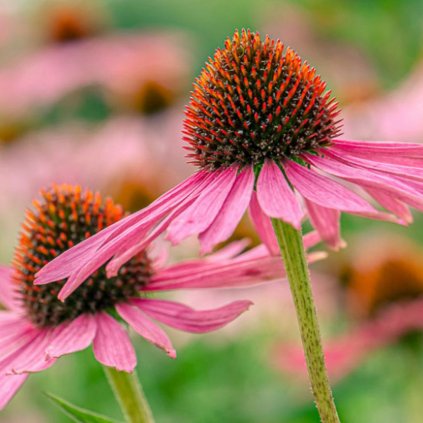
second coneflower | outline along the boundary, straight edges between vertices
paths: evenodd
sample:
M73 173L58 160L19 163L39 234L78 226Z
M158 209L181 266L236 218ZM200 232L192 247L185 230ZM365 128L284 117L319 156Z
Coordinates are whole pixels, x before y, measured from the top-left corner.
M223 327L249 308L251 301L235 301L218 308L200 311L174 301L151 298L151 294L171 290L246 286L265 280L276 279L284 275L284 269L277 257L270 255L265 247L260 246L241 254L245 247L245 241L235 242L207 258L166 265L165 255L152 245L132 258L113 278L107 279L103 265L78 289L71 294L63 280L56 284L39 286L34 285L35 274L42 266L65 250L124 217L124 211L110 199L102 200L100 196L77 186L59 185L42 192L40 200L34 201L33 209L27 211L13 265L9 268L0 265L0 305L7 309L0 312L0 410L6 405L27 378L29 373L42 371L52 366L59 357L84 349L92 344L95 358L104 365L114 388L119 395L118 383L126 389L124 395L136 404L136 384L127 373L132 372L136 365L135 351L122 323L125 323L148 341L162 349L172 358L177 356L169 338L156 322L190 333L206 333ZM317 242L316 233L307 238L309 247ZM56 297L61 290L68 297L64 303ZM140 418L141 409L133 409L135 417ZM311 253L310 260L319 258L320 253Z

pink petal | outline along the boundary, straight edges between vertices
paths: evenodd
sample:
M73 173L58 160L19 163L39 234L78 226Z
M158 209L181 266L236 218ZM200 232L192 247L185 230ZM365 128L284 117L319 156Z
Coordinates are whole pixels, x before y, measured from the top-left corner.
M308 233L303 236L303 241L305 249L309 249L309 248L313 247L320 242L321 242L321 238L320 234L316 231L313 231Z
M254 285L271 280L278 280L285 277L285 270L279 256L264 256L235 260L227 264L219 263L211 263L207 266L199 268L195 267L191 270L187 267L184 272L178 271L174 276L169 270L165 273L157 272L152 278L145 290L150 291L177 289L190 289L194 288L198 289L209 288L229 288Z
M176 202L173 205L164 203L161 209L155 206L155 203L137 213L138 217L143 216L144 217L125 230L117 234L113 239L109 239L106 244L97 250L93 256L88 256L70 276L68 280L59 293L58 298L63 301L94 272L105 263L115 254L117 259L112 260L109 264L107 269L109 277L117 274L120 266L139 251L145 249L151 241L158 237L167 227L173 218L181 213L193 201L200 190L208 182L210 175L204 172L199 172L195 178L190 178L190 183L186 184L185 188L179 196L185 196L176 201L175 196L168 196L170 191L162 197L167 197ZM148 231L160 220L167 214L169 214L164 220L157 225L151 233L147 235ZM150 213L146 212L150 208ZM189 187L190 191L186 191Z
M185 211L195 200L195 198L188 198L177 207L162 220L148 235L145 233L136 234L136 237L124 235L129 240L123 244L125 245L119 247L111 261L107 264L106 269L107 275L109 278L117 275L120 267L134 256L150 247L153 241L159 237L169 226L175 218ZM113 245L113 250L117 250L116 249Z
M230 243L219 249L217 251L203 259L198 259L198 262L204 263L205 262L212 262L210 261L216 262L224 260L228 260L234 258L244 251L250 244L250 240L245 238Z
M94 254L96 250L105 240L108 237L109 233L116 229L116 225L121 222L116 222L115 224L108 227L66 251L45 265L36 275L36 279L34 283L38 285L46 284L67 278L75 269L75 263L84 262L86 258Z
M195 185L191 187L191 190L182 201L178 201L178 203L171 208L162 212L161 218L167 214L167 216L158 224L154 228L150 233L146 234L151 228L151 224L147 223L149 219L145 219L141 224L143 228L138 224L130 228L108 244L105 249L105 255L107 258L107 251L113 251L114 257L106 267L107 276L112 277L116 276L121 266L131 258L140 252L150 247L151 243L168 228L171 223L180 215L188 209L196 200L198 196L209 183L212 178L212 174L203 172L200 178L195 179ZM153 223L157 223L157 217ZM87 269L85 272L88 273Z
M251 200L249 209L250 217L259 236L262 241L266 246L272 255L279 255L280 251L271 220L262 210L257 199L257 195L254 191Z
M206 230L216 217L220 211L233 185L234 185L238 170L234 165L221 171L216 171L216 175L198 197L196 201L191 206L175 219L169 227L167 238L175 245L187 237L194 234L198 234Z
M53 333L53 329L38 329L38 335L22 349L19 354L8 367L5 373L12 374L18 374L42 371L50 367L55 363L56 359L46 359L45 351L49 344Z
M0 323L0 368L3 361L15 353L20 351L37 337L38 333L38 329L33 326L23 318L19 316L9 320L2 320Z
M309 216L313 227L317 229L322 239L331 247L336 250L342 248L346 245L340 236L340 211L323 207L308 200L306 200L306 204Z
M0 304L6 308L13 311L20 311L21 307L20 303L18 299L18 294L16 289L16 285L12 282L12 269L8 267L0 265Z
M303 212L301 208L294 192L289 185L285 177L277 164L272 161L267 160L264 164L257 181L257 198L261 208L268 217L279 218L299 229L301 228L301 223L303 216Z
M372 160L383 161L387 160L393 163L397 163L406 165L410 163L407 159L416 159L414 163L417 165L421 165L423 157L423 145L414 143L382 142L374 142L342 140L333 140L334 146L330 148L336 148L342 151L346 151L351 154L366 157Z
M172 278L179 274L186 274L186 272L194 272L203 268L207 268L212 263L226 262L237 258L240 253L243 252L250 243L249 239L242 239L231 243L220 249L214 253L203 258L187 260L166 266L167 267L156 267L156 272L159 270L162 276L167 275Z
M341 158L328 151L326 153L327 158L306 155L306 160L323 170L334 175L338 176L353 182L361 186L373 188L391 192L404 199L404 201L418 204L420 208L423 207L423 200L422 196L415 187L418 181L402 181L398 176L383 173L360 167Z
M200 234L201 252L204 254L210 252L214 246L230 237L244 214L249 204L254 187L254 173L252 167L246 167L241 173L237 175L233 186L216 217L207 229Z
M29 375L27 373L22 375L4 375L0 376L0 410L3 410L4 408L14 396L22 385L25 382Z
M57 327L54 332L51 340L45 352L48 358L55 358L78 351L82 350L88 347L94 339L97 329L97 325L95 317L89 314L84 314L69 323L64 323Z
M112 367L120 371L132 372L136 365L136 357L134 349L128 335L121 325L105 312L96 314L97 326L97 331L94 339L93 346L94 355L99 362L106 366Z
M137 333L156 346L162 349L172 358L176 358L176 352L172 345L170 340L164 331L150 320L139 308L128 304L119 304L115 307L119 314ZM135 304L133 301L131 304Z
M379 162L378 159L377 152L373 159L357 157L353 155L338 152L335 148L334 151L330 150L331 154L335 156L340 160L345 160L346 162L353 163L358 166L369 169L369 170L378 171L385 174L401 175L402 176L406 175L407 177L419 179L423 179L423 158L422 158L420 167L409 166L395 163L383 162Z
M412 223L413 217L408 207L404 202L400 200L391 192L387 192L376 189L366 188L366 191L383 207L387 210L393 213L401 219L401 223L405 225Z
M312 170L291 161L287 161L284 166L287 174L290 181L301 194L306 198L324 207L350 212L355 212L372 213L376 211L368 202L342 185L327 177L321 175Z
M216 330L226 325L234 320L251 306L253 302L247 301L236 301L222 307L210 310L197 311L185 305L175 302L162 300L142 299L137 299L132 302L153 318L172 327L188 332L197 333L204 333Z
M188 196L192 193L193 189L208 176L208 172L200 171L184 181L160 197L147 207L125 218L106 228L70 249L54 259L41 269L37 274L36 284L44 284L59 280L64 279L77 272L80 267L90 263L97 250L106 243L128 230L135 228L139 230L147 230ZM118 244L114 249L110 249L109 259L113 255L120 246ZM74 265L78 262L78 266Z

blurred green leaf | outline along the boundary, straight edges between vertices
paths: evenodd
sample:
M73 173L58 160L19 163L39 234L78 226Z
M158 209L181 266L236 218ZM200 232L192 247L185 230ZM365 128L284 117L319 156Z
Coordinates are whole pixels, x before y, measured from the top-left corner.
M50 393L46 393L47 396L66 414L74 421L78 423L117 423L117 422L106 417L85 409L76 406Z

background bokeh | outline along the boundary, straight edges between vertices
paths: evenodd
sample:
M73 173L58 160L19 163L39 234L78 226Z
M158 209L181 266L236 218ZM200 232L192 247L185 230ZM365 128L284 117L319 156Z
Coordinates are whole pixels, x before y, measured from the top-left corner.
M0 1L0 260L4 264L10 263L24 212L40 188L54 182L81 183L113 197L131 211L142 207L193 171L185 162L181 139L183 112L193 80L210 54L237 28L249 28L280 38L316 67L343 106L344 137L374 140L423 141L423 2L419 0L319 0L208 0L97 0ZM313 281L336 399L342 420L351 423L423 422L423 359L423 218L416 213L414 224L408 228L343 216L343 235L350 247L342 253L330 253L328 260L314 267ZM224 302L230 297L249 298L255 302L254 308L229 327L209 336L189 336L172 332L179 358L174 362L139 338L135 340L139 361L138 372L158 422L305 423L319 421L310 394L299 349L299 336L287 286L271 285L238 292L196 293L185 294L197 308ZM63 359L49 371L34 375L0 416L0 422L60 423L68 421L43 394L50 391L76 404L120 419L119 411L99 364L93 360L91 349ZM175 250L174 254L182 257L196 253L194 240ZM246 222L237 235L252 235Z

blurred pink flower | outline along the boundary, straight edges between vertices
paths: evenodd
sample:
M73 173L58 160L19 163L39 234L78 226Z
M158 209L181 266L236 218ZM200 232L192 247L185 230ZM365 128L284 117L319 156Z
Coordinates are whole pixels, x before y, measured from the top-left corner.
M182 35L177 33L132 33L111 35L83 40L73 43L49 46L27 57L16 60L0 70L0 90L2 94L0 101L0 115L11 116L32 113L34 108L45 107L52 104L71 92L90 85L98 85L111 91L124 92L128 90L128 84L131 88L135 79L139 85L152 80L172 90L182 85L189 74L191 60Z
M284 277L284 268L278 257L271 256L263 245L244 253L245 242L234 243L206 258L189 260L175 264L165 265L165 253L150 245L146 251L141 252L122 268L116 278L107 279L103 268L96 272L84 286L77 290L64 303L57 299L68 295L73 282L42 286L33 285L35 273L42 265L68 247L122 217L124 211L110 200L102 201L100 196L89 191L82 192L79 187L62 185L43 192L40 201L34 201L34 211L28 210L12 268L0 267L0 301L7 309L0 312L0 408L4 407L32 372L39 372L52 366L59 357L84 349L92 344L95 357L102 364L127 372L133 371L136 365L136 356L131 342L124 328L108 312L115 309L119 316L140 335L175 358L176 353L167 335L152 319L179 330L195 333L205 333L223 327L249 308L252 302L239 300L218 308L198 311L175 301L147 298L147 294L169 290L242 287ZM308 243L314 244L319 238L311 236Z
M355 369L374 351L396 341L407 333L416 330L423 330L423 298L406 303L400 303L388 306L384 309L374 318L360 324L354 329L334 339L325 341L325 360L331 379L336 380L342 379ZM281 344L274 349L272 356L272 360L276 367L285 373L292 375L296 378L301 375L307 379L307 369L304 354L301 345Z
M371 139L402 139L408 141L422 142L423 134L423 64L420 64L408 78L398 87L391 92L376 98L363 102L351 105L345 109L344 115L345 129L345 133L350 136L359 137L363 137Z
M326 342L325 354L328 370L334 379L340 379L355 369L374 351L396 341L410 332L423 329L423 277L422 250L410 241L399 236L380 234L371 234L356 240L347 256L349 260L340 267L343 286L343 296L346 300L343 310L347 310L354 320L352 327L340 335ZM301 346L282 342L275 350L272 358L276 366L286 373L307 376L306 364Z

